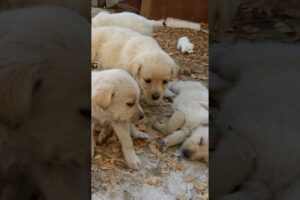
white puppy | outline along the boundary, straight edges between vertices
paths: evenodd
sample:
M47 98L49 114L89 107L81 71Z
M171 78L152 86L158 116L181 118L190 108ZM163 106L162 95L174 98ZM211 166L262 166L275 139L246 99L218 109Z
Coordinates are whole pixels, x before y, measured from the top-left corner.
M92 25L93 27L106 26L120 26L128 28L132 30L140 33L147 36L152 36L153 34L154 27L156 26L158 27L163 25L162 22L151 20L149 20L142 16L132 13L128 12L116 13L111 14L107 12L100 12L99 14L95 16L92 20Z
M152 38L143 35L126 28L120 27L99 27L92 30L92 62L95 62L103 68L116 68L117 65L122 67L118 67L127 70L136 80L143 91L146 102L151 105L158 105L162 99L164 91L169 80L176 76L178 71L178 66L167 53L163 51L156 41Z
M169 89L176 94L178 94L173 103L172 108L174 112L169 120L166 124L160 123L154 123L154 128L155 128L165 134L170 134L162 140L162 146L163 150L167 149L168 147L182 143L186 138L190 136L193 131L200 126L208 124L208 90L200 82L190 81L178 81L170 84ZM199 143L201 141L196 141Z
M89 56L90 49L89 45L90 37L89 31L90 25L86 20L71 10L57 7L44 7L14 9L0 13L0 140L0 199L21 199L25 200L34 199L66 199L79 200L89 196L90 155L90 99Z
M222 138L211 158L210 167L211 173L210 178L211 184L210 188L211 194L211 199L234 200L253 200L278 199L282 200L299 199L300 191L299 167L300 157L296 149L300 145L299 130L299 106L300 90L299 77L300 71L299 46L275 43L263 43L259 44L248 44L232 45L222 53L224 57L219 57L214 68L222 77L232 80L236 80L236 84L223 99L220 112L217 117L216 124L222 134Z
M119 69L111 69L113 70L95 71L92 72L92 116L93 120L92 125L92 140L94 131L102 131L98 129L103 127L107 133L112 128L116 133L121 143L125 159L129 167L135 169L139 169L140 161L138 157L135 153L132 141L130 135L137 137L147 138L146 134L138 131L132 124L138 121L144 117L144 114L140 106L139 101L140 90L137 84L127 71ZM94 141L92 141L92 155L93 155Z
M177 49L181 50L183 54L184 53L191 53L193 52L194 44L191 43L187 37L183 37L179 38L177 46Z
M196 160L203 161L207 163L208 163L209 147L208 149L209 143L209 130L208 126L202 126L200 125L193 131L190 137L186 139L184 143L182 144L181 149L182 152L185 157L191 160Z

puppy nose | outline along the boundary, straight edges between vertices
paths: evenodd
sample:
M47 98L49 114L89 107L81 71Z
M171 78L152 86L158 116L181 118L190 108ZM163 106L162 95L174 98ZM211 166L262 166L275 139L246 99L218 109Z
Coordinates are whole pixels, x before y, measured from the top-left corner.
M139 117L140 120L144 118L144 114L142 112Z
M184 157L189 158L191 156L191 152L187 149L184 149L182 153L183 153Z
M153 93L155 94L152 94L152 99L154 100L158 100L160 97L161 96L157 93Z

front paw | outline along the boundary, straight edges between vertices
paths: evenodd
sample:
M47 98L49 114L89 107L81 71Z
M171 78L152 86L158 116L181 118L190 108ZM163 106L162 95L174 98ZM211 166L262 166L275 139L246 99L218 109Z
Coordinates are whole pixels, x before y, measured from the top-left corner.
M168 146L165 140L161 140L159 143L159 150L163 152L165 152L167 150Z
M131 136L136 139L150 139L150 136L147 134L143 132L136 130L131 132Z
M147 134L143 132L139 131L137 133L137 137L135 138L146 139L150 139L150 136Z
M129 168L137 170L139 169L141 165L141 161L139 157L134 153L130 153L132 154L125 155L125 159Z

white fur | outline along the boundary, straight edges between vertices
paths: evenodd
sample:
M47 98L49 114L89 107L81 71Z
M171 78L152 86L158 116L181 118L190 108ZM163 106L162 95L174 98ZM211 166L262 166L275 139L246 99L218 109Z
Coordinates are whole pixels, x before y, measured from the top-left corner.
M178 67L171 57L166 52L165 53L154 39L143 35L126 28L120 27L99 27L92 30L92 62L98 63L98 66L104 68L121 68L126 70L135 78L142 90L147 103L153 105L158 105L162 99L165 88L167 84L166 83L177 75ZM156 94L159 98L155 100L151 97ZM151 83L146 82L147 79L151 79Z
M209 162L208 158L209 152L209 130L208 126L204 126L200 125L194 130L193 131L190 137L185 140L181 147L181 152L182 150L183 154L187 154L188 158L192 160L196 160L203 161L207 163Z
M194 44L191 43L187 37L183 37L179 38L177 45L177 49L181 50L183 54L184 53L191 53L193 52Z
M193 135L192 132L201 127L208 124L208 90L200 82L190 81L179 81L177 82L173 82L169 84L168 89L172 92L177 95L172 105L173 114L169 121L165 124L159 123L154 123L154 127L163 133L170 134L163 139L163 150L171 146L179 144L186 140L190 136L189 141L183 146L183 150L190 149L189 158L193 159L195 154L200 152L193 151L197 148L192 147L193 144L199 144L200 140L196 141L193 139L197 139L198 131ZM205 137L205 143L208 143L207 137ZM198 156L197 159L201 160L203 157ZM190 137L192 133L193 136Z
M263 200L267 199L294 200L299 199L299 192L300 156L297 149L300 144L299 130L300 126L298 120L300 118L299 111L300 86L299 81L299 46L279 44L267 44L246 44L229 47L233 50L223 59L224 63L223 68L221 60L218 60L218 72L225 77L236 80L236 86L226 95L221 106L221 111L218 116L217 123L223 138L212 156L210 167L212 172L209 180L213 183L210 188L212 199L233 200ZM242 186L240 191L229 194L236 186Z
M90 155L89 150L90 146L89 142L90 120L89 114L90 106L90 85L88 76L89 72L88 66L89 40L90 36L86 31L91 26L85 19L68 9L51 7L34 7L2 12L0 16L0 122L0 170L1 194L1 199L29 199L32 191L39 191L45 199L71 199L76 200L83 199L89 195L89 160ZM22 178L26 173L26 181ZM87 115L82 115L82 111Z
M149 20L142 16L132 13L128 12L116 13L111 14L107 12L100 12L99 14L95 16L92 20L92 25L93 27L106 26L120 26L128 28L132 30L140 33L147 36L151 36L153 35L153 31L155 26L162 26L162 22L155 21L153 20Z
M140 91L137 84L127 71L119 69L110 69L112 70L96 71L92 71L92 117L93 121L92 126L92 155L93 157L94 143L93 139L95 130L101 131L101 129L107 129L104 132L100 133L102 140L107 134L109 135L112 129L115 131L121 143L125 159L129 167L134 169L138 169L141 162L137 155L135 153L131 139L131 135L138 137L140 136L144 138L147 137L144 133L137 131L131 123L137 122L143 116L143 112L139 104L139 99ZM133 106L128 106L127 103L133 103Z

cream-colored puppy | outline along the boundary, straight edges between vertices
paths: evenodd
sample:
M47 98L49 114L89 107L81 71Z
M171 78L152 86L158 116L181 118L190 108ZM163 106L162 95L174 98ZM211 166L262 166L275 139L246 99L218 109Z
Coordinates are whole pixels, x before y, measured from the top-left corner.
M130 135L138 137L147 137L146 133L138 132L132 124L138 121L144 117L144 114L139 104L140 89L129 73L124 70L118 69L111 69L113 70L95 71L92 72L92 119L93 117L92 126L92 132L96 131L99 127L109 131L110 125L116 133L121 143L124 156L128 166L134 169L139 169L140 161L134 150L133 144ZM94 144L94 140L92 143L92 153L93 155ZM93 133L92 138L93 140Z
M209 137L208 130L209 130L208 126L204 126L200 125L193 131L190 137L185 140L181 147L181 150L184 156L189 159L192 160L204 161L204 162L208 163L209 153L209 147L208 149L209 143Z
M131 74L139 84L140 88L142 88L146 102L151 105L158 105L162 99L164 91L169 80L176 76L178 71L178 66L167 53L163 51L156 41L152 38L143 35L126 28L120 27L99 27L92 30L92 62L97 63L98 67L109 68L116 68L116 66L120 66Z
M161 123L154 123L154 127L160 131L165 134L170 134L162 140L162 146L163 150L164 150L171 146L179 144L186 140L197 127L208 124L208 89L199 82L191 81L179 81L170 84L168 89L178 95L175 99L172 108L174 112L172 116L169 121L165 124ZM193 140L194 136L190 139ZM199 143L201 141L195 141Z
M187 39L189 38L185 36L180 38L179 39L177 45L177 49L181 50L183 54L184 53L191 53L193 52L194 44L189 41L191 40Z
M116 13L111 14L107 12L100 12L99 14L95 16L92 20L92 25L93 27L106 26L120 26L128 28L132 30L148 36L152 36L153 34L154 27L158 27L163 25L162 22L151 20L149 20L142 16L132 13L128 12Z

